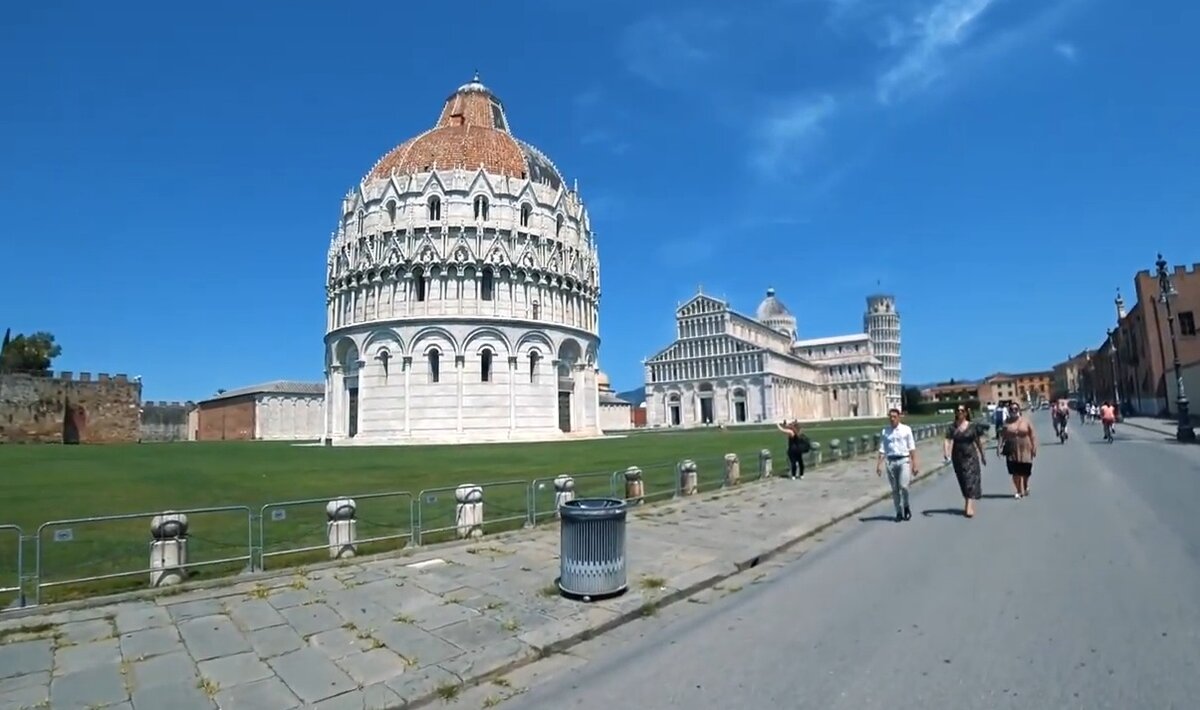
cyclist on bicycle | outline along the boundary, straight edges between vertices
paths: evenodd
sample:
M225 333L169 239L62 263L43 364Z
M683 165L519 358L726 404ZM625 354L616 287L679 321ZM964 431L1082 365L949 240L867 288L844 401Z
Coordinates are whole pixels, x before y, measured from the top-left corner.
M1066 399L1059 399L1055 404L1052 411L1052 416L1056 435L1061 437L1067 433L1070 412L1068 403Z
M1116 409L1108 401L1104 401L1099 410L1099 417L1103 425L1104 433L1104 439L1109 442L1113 441L1112 433L1116 418Z

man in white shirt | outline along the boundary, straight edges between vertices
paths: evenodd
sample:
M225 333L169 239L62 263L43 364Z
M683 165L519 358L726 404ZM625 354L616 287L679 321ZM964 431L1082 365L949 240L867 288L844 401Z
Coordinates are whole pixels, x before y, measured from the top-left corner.
M881 477L885 462L896 511L896 522L912 519L909 503L909 487L913 475L919 474L914 435L910 427L900 422L900 411L894 408L889 411L889 425L882 430L876 473Z

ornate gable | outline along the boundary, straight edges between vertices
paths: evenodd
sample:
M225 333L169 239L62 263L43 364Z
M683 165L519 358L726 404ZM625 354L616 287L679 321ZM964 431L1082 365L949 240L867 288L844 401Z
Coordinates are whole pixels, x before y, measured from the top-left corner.
M729 310L728 304L721 300L702 294L698 294L691 299L683 304L676 312L677 317L688 317L697 315L721 313L725 312Z

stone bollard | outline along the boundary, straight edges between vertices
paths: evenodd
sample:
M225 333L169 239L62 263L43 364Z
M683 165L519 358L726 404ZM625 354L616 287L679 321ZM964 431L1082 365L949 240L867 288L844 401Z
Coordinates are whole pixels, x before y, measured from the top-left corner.
M738 485L740 481L740 461L737 453L729 453L724 456L724 487L733 487Z
M186 578L188 518L185 514L167 511L151 518L150 531L153 539L150 548L150 582L152 587L168 586L182 583Z
M860 437L861 446L860 455L869 455L875 450L871 448L871 437L865 434Z
M555 493L555 517L559 517L559 511L562 505L575 499L575 482L572 476L564 474L556 477L553 482Z
M457 534L460 539L479 537L483 534L482 528L484 519L483 494L483 487L473 484L465 484L459 486L455 489Z
M683 460L678 464L679 485L679 495L684 496L689 496L693 495L697 492L698 484L698 473L696 463L692 460Z
M759 462L759 466L760 478L768 478L772 476L772 456L769 449L763 449L760 451Z
M873 445L873 451L878 452L880 447L882 443L882 438L881 434L874 434L872 439Z
M811 463L814 465L819 465L823 462L822 450L822 446L820 442L814 441L811 444L811 451L812 459Z
M831 462L839 460L841 453L841 443L840 439L834 438L829 443L830 447L829 458Z
M326 507L327 521L327 536L330 559L337 559L354 557L356 553L356 502L349 498L339 498L328 502Z
M625 489L625 499L628 504L640 504L644 502L644 488L643 473L641 469L635 466L630 466L624 471Z

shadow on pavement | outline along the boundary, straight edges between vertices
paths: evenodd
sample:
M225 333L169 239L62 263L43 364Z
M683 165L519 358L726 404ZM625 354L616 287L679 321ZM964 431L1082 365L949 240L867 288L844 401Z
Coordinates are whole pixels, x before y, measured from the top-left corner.
M934 509L922 511L922 515L929 517L935 515L948 515L952 516L965 517L964 512L961 508L945 508L943 509Z
M859 522L895 522L895 515L875 515L877 516L862 517L858 518Z
M1011 492L1006 494L985 494L981 495L981 499L1006 499L1015 500L1014 496Z

